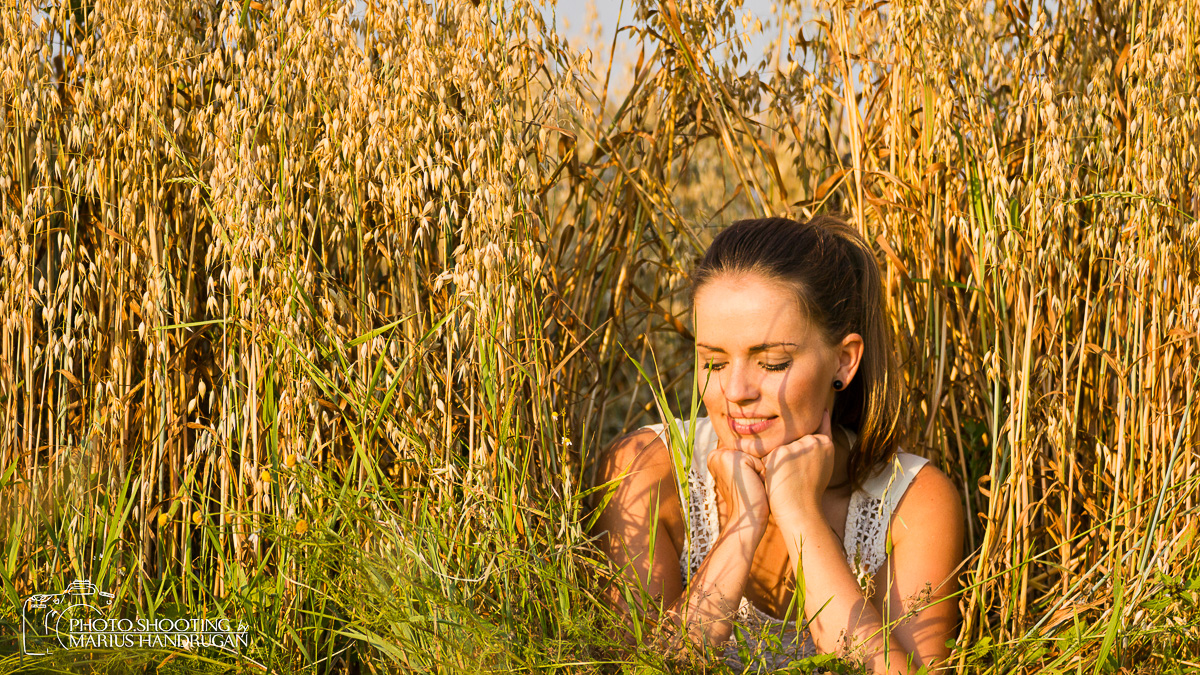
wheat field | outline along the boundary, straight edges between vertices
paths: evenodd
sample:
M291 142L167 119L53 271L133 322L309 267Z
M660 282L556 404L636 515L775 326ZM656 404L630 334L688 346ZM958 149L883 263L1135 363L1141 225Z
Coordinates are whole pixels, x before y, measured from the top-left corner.
M743 216L844 213L877 249L906 378L902 447L930 458L958 483L970 518L959 602L964 620L948 670L966 673L1184 673L1200 668L1200 470L1195 393L1200 382L1200 6L1194 0L1033 3L1023 0L780 2L767 17L718 0L629 0L621 10L634 60L614 66L613 45L577 45L559 33L554 8L529 1L11 0L0 6L0 581L0 671L63 672L687 672L725 668L620 645L598 588L614 574L588 537L591 470L598 452L621 432L660 420L659 399L679 414L693 406L688 271L716 230ZM254 639L244 653L104 649L25 658L18 654L22 599L88 578L140 617L202 613L246 622ZM854 663L821 661L794 667L854 673Z

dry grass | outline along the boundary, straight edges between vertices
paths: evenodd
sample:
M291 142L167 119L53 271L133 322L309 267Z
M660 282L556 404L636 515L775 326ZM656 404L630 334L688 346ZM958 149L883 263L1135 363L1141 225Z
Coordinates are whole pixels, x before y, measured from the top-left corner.
M862 3L784 6L763 25L715 1L635 2L624 14L644 48L623 95L612 94L602 55L588 64L526 3L370 3L360 18L349 1L186 3L100 0L3 6L0 57L0 505L6 537L0 568L8 608L29 592L90 577L145 613L182 605L251 618L260 639L254 656L275 668L388 667L507 670L540 666L595 670L614 657L604 638L610 616L588 591L601 569L578 523L589 458L619 430L654 420L651 394L624 355L659 370L666 390L691 403L686 271L716 229L739 216L844 211L879 249L908 378L905 448L934 458L961 486L972 517L957 665L962 672L1184 670L1200 646L1196 425L1200 151L1200 10L1192 0L1156 4ZM746 48L758 30L777 40L761 59Z

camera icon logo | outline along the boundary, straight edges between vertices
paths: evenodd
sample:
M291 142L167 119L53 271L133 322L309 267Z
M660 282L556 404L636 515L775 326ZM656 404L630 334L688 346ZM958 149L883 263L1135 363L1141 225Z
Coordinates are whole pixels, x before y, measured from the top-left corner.
M72 647L72 639L94 620L112 618L114 607L114 595L100 590L89 580L74 580L59 594L36 594L27 598L22 607L22 652L27 655L45 655L58 650Z

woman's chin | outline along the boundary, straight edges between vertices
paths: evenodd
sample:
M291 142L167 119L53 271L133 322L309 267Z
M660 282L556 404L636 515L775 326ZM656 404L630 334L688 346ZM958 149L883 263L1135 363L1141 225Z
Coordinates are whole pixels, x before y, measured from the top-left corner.
M768 439L755 436L743 436L735 438L733 445L734 449L757 458L762 458L767 455L780 444L774 443Z

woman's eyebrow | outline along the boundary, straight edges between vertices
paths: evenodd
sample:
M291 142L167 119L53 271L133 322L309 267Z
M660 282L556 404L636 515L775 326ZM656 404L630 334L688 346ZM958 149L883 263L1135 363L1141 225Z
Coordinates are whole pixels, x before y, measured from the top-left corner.
M795 347L799 346L796 343L779 341L781 342L765 343L754 346L749 349L749 353L754 353L768 350L772 348L786 346Z
M765 351L772 348L783 346L797 347L797 343L787 342L773 342L771 343L764 343L750 347L748 351L750 353ZM700 343L696 343L697 347L710 351L724 354L727 353L724 349Z

